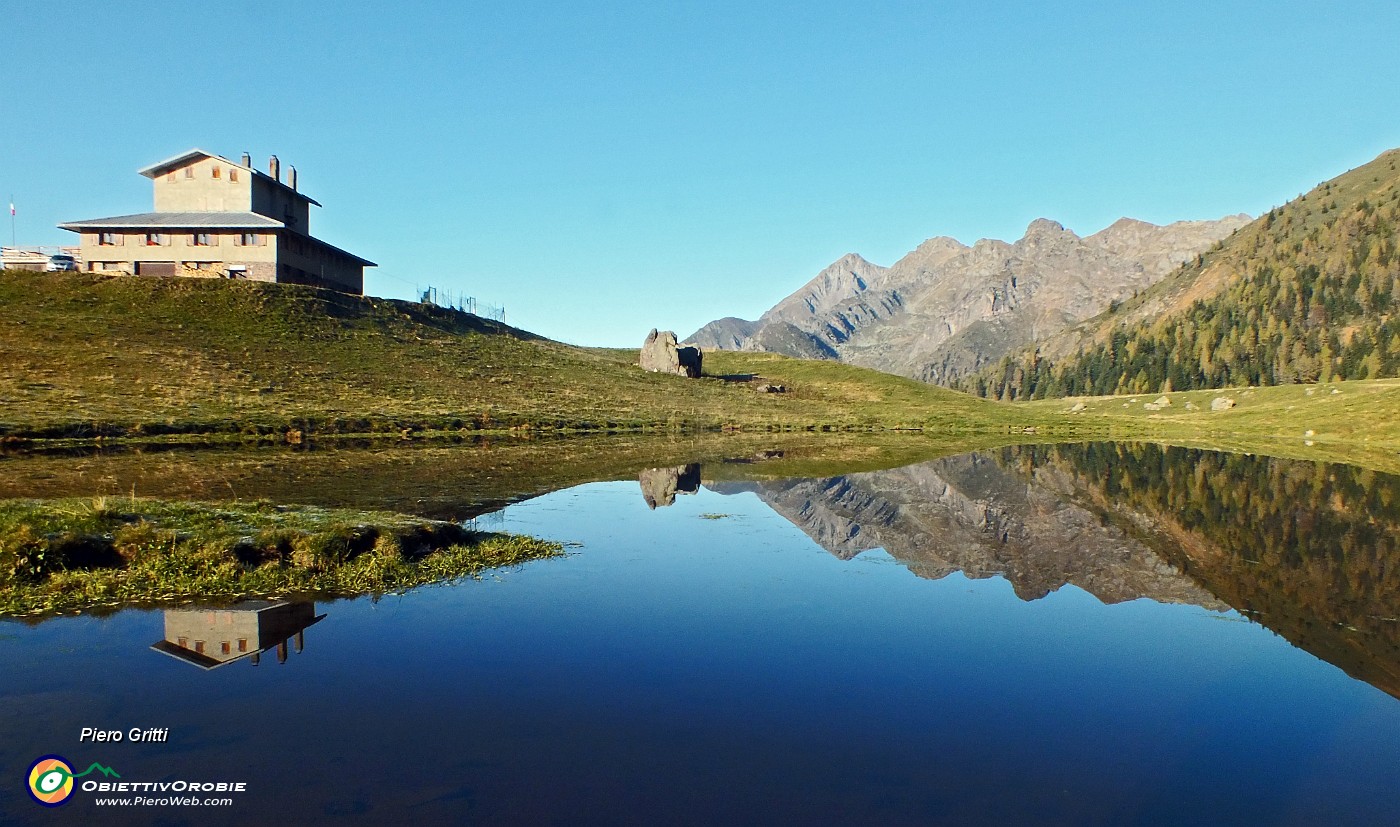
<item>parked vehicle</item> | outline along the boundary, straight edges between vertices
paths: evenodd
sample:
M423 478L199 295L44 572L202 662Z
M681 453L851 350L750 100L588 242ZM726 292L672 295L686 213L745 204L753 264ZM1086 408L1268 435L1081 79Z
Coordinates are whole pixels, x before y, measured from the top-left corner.
M73 256L66 254L54 254L50 258L46 269L51 272L58 271L77 271L79 268L76 260Z

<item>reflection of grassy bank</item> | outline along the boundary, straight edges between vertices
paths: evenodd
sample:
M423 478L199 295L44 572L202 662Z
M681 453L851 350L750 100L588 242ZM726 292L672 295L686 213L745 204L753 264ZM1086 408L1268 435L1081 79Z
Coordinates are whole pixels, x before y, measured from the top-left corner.
M126 451L78 456L18 455L0 459L0 499L139 495L160 499L213 501L251 499L392 511L448 519L465 519L519 499L588 482L637 478L640 469L701 462L707 478L822 476L892 467L1002 444L998 437L980 434L934 440L919 434L731 434L627 436L623 435L543 439L507 437L474 440L456 444L432 441L348 446L342 443L148 452Z
M497 437L454 442L424 441L352 445L342 441L291 446L230 446L152 450L133 448L76 455L19 454L0 458L0 499L110 496L203 501L256 500L396 512L442 519L465 520L513 501L588 482L635 479L641 469L701 463L705 480L739 481L791 477L823 477L883 469L1005 445L1006 436L979 433L933 438L926 434L731 434L601 435L560 438ZM1238 452L1344 462L1387 471L1400 471L1397 455L1383 450L1364 450L1360 444L1331 442L1308 446L1297 440L1218 441L1188 445ZM1018 441L1054 441L1049 435L1020 435Z
M278 506L260 502L213 505L101 498L94 500L14 500L0 503L0 615L25 615L159 602L311 594L345 595L396 591L560 553L559 545L522 537L472 533L453 523L424 520L393 513Z

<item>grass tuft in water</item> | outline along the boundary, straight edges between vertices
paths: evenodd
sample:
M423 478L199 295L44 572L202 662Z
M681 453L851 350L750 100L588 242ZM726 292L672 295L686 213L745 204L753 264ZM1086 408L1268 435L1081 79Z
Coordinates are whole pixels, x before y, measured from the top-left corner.
M25 616L136 605L283 596L291 594L350 595L394 592L564 553L560 545L521 536L475 532L456 524L385 512L279 506L264 502L212 505L151 500L99 498L95 500L13 500L0 502L0 616Z

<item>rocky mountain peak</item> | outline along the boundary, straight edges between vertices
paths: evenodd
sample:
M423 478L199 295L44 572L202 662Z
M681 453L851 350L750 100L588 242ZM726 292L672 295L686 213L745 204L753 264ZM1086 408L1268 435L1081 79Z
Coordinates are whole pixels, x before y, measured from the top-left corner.
M1138 231L1158 229L1158 225L1125 216L1120 218L1096 235L1120 234Z
M1061 223L1047 218L1037 218L1029 224L1021 241L1034 241L1042 239L1058 239L1062 238L1079 239L1077 235L1064 227Z
M760 318L760 322L777 322L801 325L804 321L829 314L855 301L885 274L886 268L873 264L855 253L848 253L824 269L806 284L773 307Z
M950 255L955 255L969 248L956 239L948 236L937 236L925 240L915 249L914 253L927 257L943 254Z

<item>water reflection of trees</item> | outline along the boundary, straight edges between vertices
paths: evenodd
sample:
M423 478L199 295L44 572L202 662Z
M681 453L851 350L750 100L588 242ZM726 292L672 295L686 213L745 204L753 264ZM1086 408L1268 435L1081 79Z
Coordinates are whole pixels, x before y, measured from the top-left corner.
M1163 556L1217 596L1300 647L1400 698L1400 478L1354 467L1143 444L1096 443L1083 445L1022 447L1003 450L1001 461L1028 474L1051 468L1071 474L1080 495L1127 526Z

